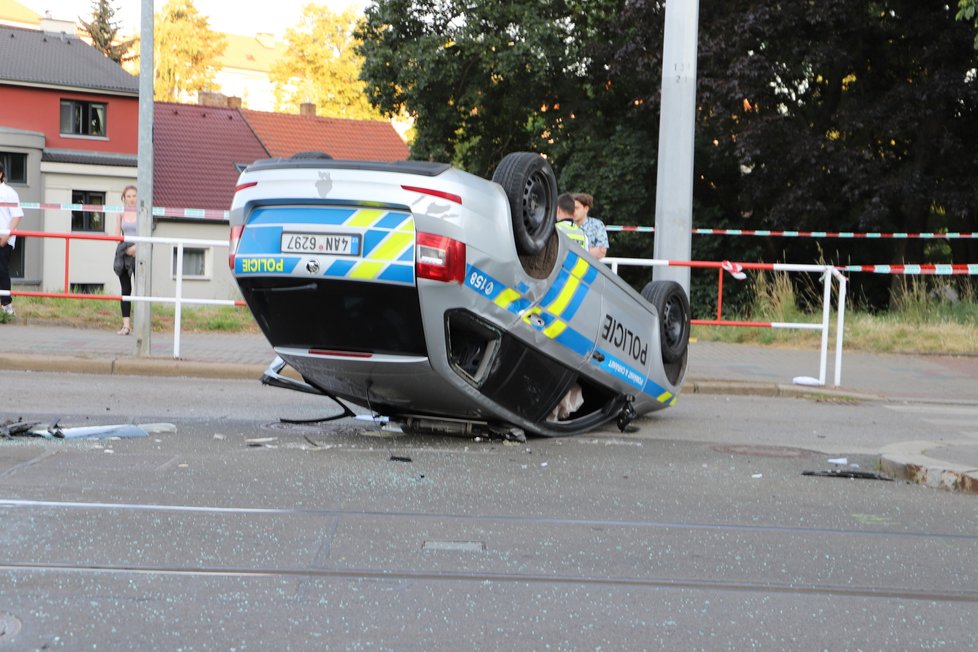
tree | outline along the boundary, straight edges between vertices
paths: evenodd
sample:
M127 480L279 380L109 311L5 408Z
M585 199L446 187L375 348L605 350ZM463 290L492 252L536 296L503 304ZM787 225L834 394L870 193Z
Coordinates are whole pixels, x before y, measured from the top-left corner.
M358 79L363 60L356 50L359 43L353 34L360 19L351 8L338 15L324 6L310 4L305 7L298 27L286 30L287 54L274 65L270 77L275 85L276 106L280 111L286 108L297 111L301 103L314 102L320 114L333 117L367 119L381 119L381 113L371 105L366 94L364 82Z
M975 28L978 29L978 0L959 0L958 5L958 11L955 18L960 21L971 21ZM974 48L978 50L978 35L975 35Z
M135 42L135 38L122 41L118 41L119 22L114 20L115 10L108 0L92 0L90 21L86 22L79 17L82 27L92 40L93 46L112 60L120 64L130 59L129 52Z
M605 20L610 8L620 6L624 0L556 0L522 3L485 0L377 0L367 9L365 22L356 35L363 41L359 50L365 58L362 75L372 102L388 115L404 109L415 119L415 139L411 148L414 157L450 161L470 171L487 176L506 153L521 150L552 152L571 120L575 106L586 106L586 78L591 65L582 53L590 39L589 24Z
M210 30L207 17L200 14L191 0L168 0L160 13L155 16L154 43L155 74L154 81L154 98L159 101L176 101L187 99L194 92L213 89L218 60L227 45L224 35Z
M694 226L764 229L847 231L978 231L978 188L971 177L978 166L978 53L973 49L971 25L956 19L953 7L914 0L827 1L774 5L764 0L727 0L700 11L694 201ZM449 161L485 177L506 152L525 148L546 153L557 171L562 189L590 191L596 198L595 213L612 223L652 225L654 218L664 0L551 0L535 3L500 3L487 0L375 0L362 29L364 72L372 102L387 112L405 106L417 119L413 156ZM978 261L978 242L961 240L945 248L920 240L874 241L791 239L728 239L694 237L693 255L708 259L854 263ZM887 279L860 277L860 290L873 304L885 304ZM650 241L616 239L611 245L615 254L651 253Z
M904 0L853 3L840 0L773 6L761 0L731 0L700 14L696 170L694 225L757 229L912 232L927 231L974 231L978 225L978 191L970 178L978 162L978 87L974 71L978 60L967 25L955 21L951 7ZM748 247L764 246L759 259L804 262L821 259L835 263L928 262L972 262L978 254L972 241L955 241L949 248L918 239L876 241L791 239L723 239L725 258L751 259ZM630 38L620 38L609 72L614 82L631 86L650 120L658 113L659 53ZM658 2L636 0L621 16L617 29L622 35L660 31ZM887 278L860 276L857 291L878 306L886 304ZM710 240L694 237L694 255ZM704 225L703 215L717 216Z
M743 15L728 14L712 37L728 66L717 65L707 100L714 115L737 116L726 120L732 138L725 144L746 173L741 176L738 209L775 228L911 232L947 230L974 230L978 223L978 194L971 178L978 161L978 88L972 71L978 61L965 25L955 22L951 8L908 0L891 0L884 5L831 0L800 11L778 14L751 4ZM828 255L831 260L843 262L927 262L924 240L912 239L881 247L847 243ZM811 242L790 247L807 258L818 255Z

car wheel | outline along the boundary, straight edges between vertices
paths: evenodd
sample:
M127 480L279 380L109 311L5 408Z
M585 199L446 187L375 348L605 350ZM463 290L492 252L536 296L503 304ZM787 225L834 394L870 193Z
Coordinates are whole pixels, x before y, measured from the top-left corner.
M540 155L528 152L517 152L506 155L495 170L492 180L502 186L506 193L509 202L515 242L518 253L526 255L536 255L543 251L554 231L557 190L556 178L550 164Z
M643 288L642 296L654 306L659 316L660 339L662 360L666 363L672 363L680 360L687 349L690 332L690 312L688 299L681 285L673 281L652 281Z

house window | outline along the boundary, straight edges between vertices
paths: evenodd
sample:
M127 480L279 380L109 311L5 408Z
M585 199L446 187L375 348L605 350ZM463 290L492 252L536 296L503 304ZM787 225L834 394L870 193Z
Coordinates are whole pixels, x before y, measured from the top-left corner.
M0 152L0 161L3 165L5 170L8 183L27 184L27 155L23 153L7 152Z
M105 232L105 212L87 211L78 210L72 212L72 231ZM105 206L105 192L99 192L79 190L73 190L72 195L72 203Z
M208 249L201 248L183 247L183 267L182 271L184 279L202 279L207 278ZM178 249L174 246L172 257L172 267L171 273L174 279L177 274L177 255Z
M98 136L103 138L106 134L106 104L74 100L62 100L60 107L60 131L62 135Z

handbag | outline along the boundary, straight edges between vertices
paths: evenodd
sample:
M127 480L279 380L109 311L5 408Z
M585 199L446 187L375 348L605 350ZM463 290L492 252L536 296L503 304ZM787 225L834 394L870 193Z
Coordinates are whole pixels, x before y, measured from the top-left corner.
M113 269L116 275L121 275L125 273L130 275L134 273L135 264L135 260L134 256L127 255L126 251L133 243L125 241L118 243L113 262Z

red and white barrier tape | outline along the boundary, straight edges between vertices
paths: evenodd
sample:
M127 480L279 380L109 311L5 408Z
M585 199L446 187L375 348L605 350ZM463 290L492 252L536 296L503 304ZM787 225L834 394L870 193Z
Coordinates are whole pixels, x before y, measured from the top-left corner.
M734 263L725 260L721 264L721 268L732 275L734 279L741 280L746 279L746 275L743 271L743 266L739 263Z
M17 203L7 202L0 202L0 207L20 207L27 210L51 210L120 213L126 210L122 205L79 204L24 202ZM156 217L173 217L219 219L228 219L230 214L228 210L184 208L152 207L152 215Z
M735 229L693 228L690 233L697 235L726 235L772 237L839 238L848 239L978 239L978 232L948 232L944 233L930 232L895 232L891 233L875 232L851 232ZM125 207L114 205L22 202L18 203L0 202L0 206L7 207L19 206L23 209L34 210L53 210L119 213L123 211ZM153 216L219 219L229 219L229 211L216 209L152 207ZM654 233L655 227L645 226L607 225L607 231L627 232Z
M735 235L769 237L800 237L823 238L862 239L970 239L978 238L978 232L957 232L937 233L933 232L911 233L896 232L892 233L872 232L847 232L813 231L726 229L693 228L690 233L697 235ZM609 225L605 227L609 231L654 233L655 227Z

